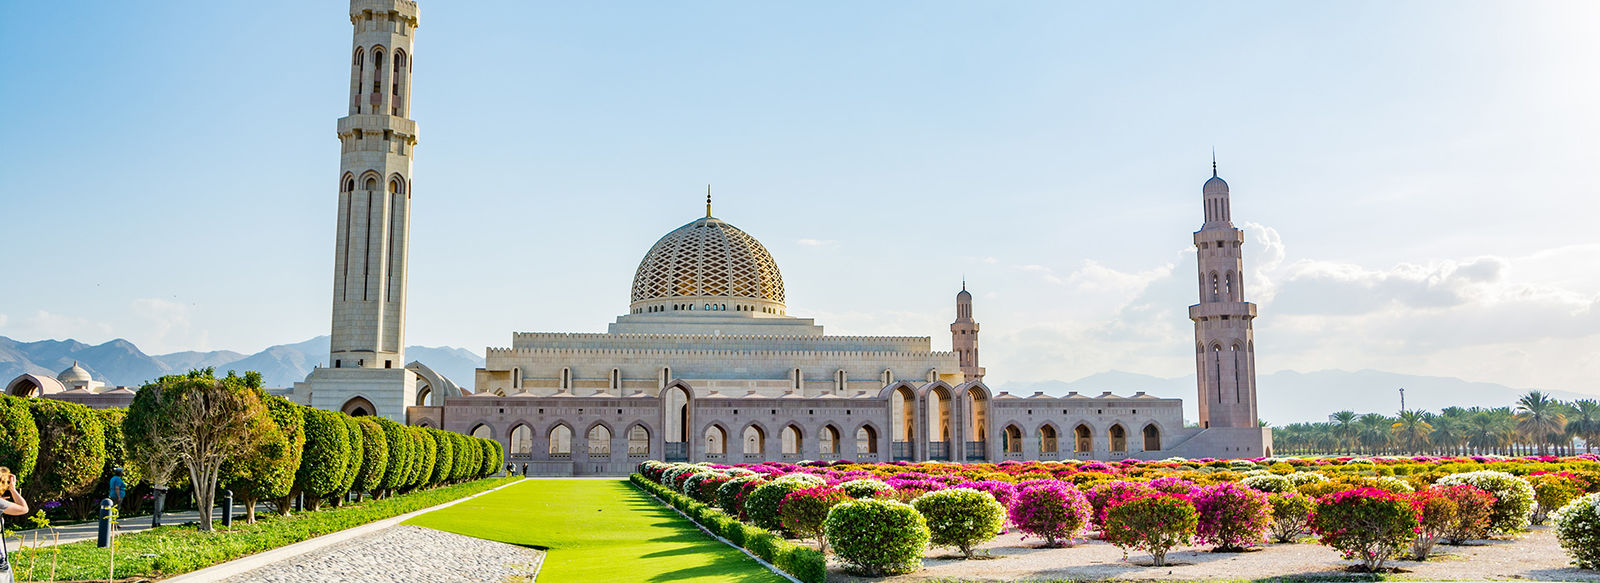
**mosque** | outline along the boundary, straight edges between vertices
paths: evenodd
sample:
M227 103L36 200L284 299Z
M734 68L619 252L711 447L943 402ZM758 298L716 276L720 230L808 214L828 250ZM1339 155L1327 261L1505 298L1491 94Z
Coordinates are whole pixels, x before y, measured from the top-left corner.
M985 384L972 296L964 287L955 297L951 351L935 351L929 336L834 336L812 319L789 314L782 275L775 259L756 238L713 214L709 195L704 213L663 236L647 251L635 270L629 306L603 333L515 332L508 347L488 348L469 390L418 362L404 363L404 335L412 165L419 128L409 116L413 43L420 10L410 0L353 0L349 112L336 123L342 152L337 201L331 348L328 363L281 393L304 404L496 439L506 446L509 461L536 475L624 475L643 459L731 463L814 460L998 462L1002 461L1190 457L1256 457L1271 455L1271 431L1257 421L1252 304L1243 300L1242 231L1232 225L1228 184L1214 173L1201 189L1205 221L1192 238L1199 254L1199 303L1189 308L1195 328L1199 426L1185 427L1181 399L1112 394L1020 395L993 392Z

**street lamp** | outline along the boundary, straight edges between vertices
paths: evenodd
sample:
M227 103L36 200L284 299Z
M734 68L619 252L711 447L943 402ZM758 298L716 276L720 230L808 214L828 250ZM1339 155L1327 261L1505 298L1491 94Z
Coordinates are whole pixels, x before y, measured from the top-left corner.
M1399 387L1400 403L1400 410L1402 413L1406 411L1405 407L1404 394L1405 390L1402 386L1400 389Z

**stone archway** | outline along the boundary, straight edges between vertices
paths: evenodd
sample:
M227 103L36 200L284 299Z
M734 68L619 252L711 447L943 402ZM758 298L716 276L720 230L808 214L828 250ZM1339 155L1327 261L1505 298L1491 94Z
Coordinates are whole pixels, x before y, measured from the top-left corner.
M357 396L348 400L341 408L342 412L352 417L371 416L378 414L377 408L370 401L363 397Z

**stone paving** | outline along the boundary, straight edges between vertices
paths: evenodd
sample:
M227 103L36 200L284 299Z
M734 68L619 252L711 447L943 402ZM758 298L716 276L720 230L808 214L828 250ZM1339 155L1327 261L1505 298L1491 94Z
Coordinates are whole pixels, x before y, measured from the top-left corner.
M361 536L292 558L222 579L223 583L369 583L400 582L465 583L532 581L544 556L542 551L408 525L399 525Z

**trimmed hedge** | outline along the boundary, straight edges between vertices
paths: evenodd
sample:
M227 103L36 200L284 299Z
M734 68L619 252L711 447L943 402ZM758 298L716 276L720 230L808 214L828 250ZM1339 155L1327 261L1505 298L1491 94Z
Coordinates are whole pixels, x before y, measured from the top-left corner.
M303 407L302 412L305 422L306 441L301 464L296 475L294 489L307 495L306 505L313 510L319 507L321 498L339 492L350 460L350 446L348 429L341 414L333 411Z
M40 437L35 475L31 481L22 484L29 498L44 501L80 495L88 492L98 481L104 469L106 456L104 430L100 417L87 407L73 403L50 399L29 399L27 403Z
M663 485L654 482L635 472L630 477L631 482L645 492L681 511L703 528L749 550L753 554L805 583L823 583L827 577L826 559L821 552L791 543L765 529L744 524L704 503L696 501Z
M25 483L30 479L36 466L39 449L39 432L25 399L6 395L0 395L0 465L8 468Z

